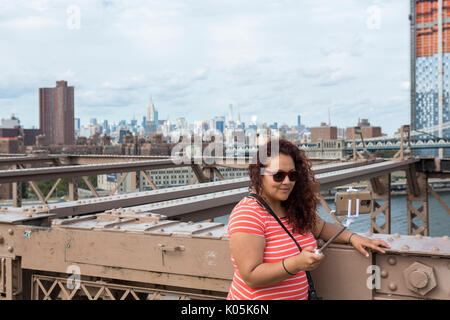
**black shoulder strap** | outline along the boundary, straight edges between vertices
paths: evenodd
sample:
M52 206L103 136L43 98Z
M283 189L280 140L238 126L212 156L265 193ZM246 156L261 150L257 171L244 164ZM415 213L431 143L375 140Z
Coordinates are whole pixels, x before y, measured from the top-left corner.
M269 211L268 212L277 220L277 221L280 225L291 238L294 242L298 248L300 252L302 251L301 247L298 242L297 242L293 236L284 225L278 217L273 211L267 203L260 195L253 193L249 193L249 195L248 196L253 198ZM318 298L317 292L316 292L313 280L310 274L310 272L305 270L306 277L308 282L309 288L308 296L310 300L317 300L322 298Z
M301 247L293 236L289 231L284 225L279 218L273 211L264 199L259 195L255 193L249 193L249 196L255 198L262 206L266 208L269 213L275 218L280 225L291 238L297 246L300 252L302 251Z

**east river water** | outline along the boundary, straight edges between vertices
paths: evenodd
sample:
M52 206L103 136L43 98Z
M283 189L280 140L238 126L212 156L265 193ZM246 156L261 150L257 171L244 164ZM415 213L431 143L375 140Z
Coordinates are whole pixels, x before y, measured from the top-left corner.
M450 236L450 215L430 193L429 195L429 212L430 236L436 237L443 236ZM406 235L408 226L406 210L406 195L400 195L398 196L391 196L391 234L396 233ZM355 232L368 232L370 229L370 214L362 214L352 223L349 229ZM319 204L318 209L319 215L326 221L334 222L334 221L325 209ZM450 207L450 192L439 192L438 194L445 203ZM229 215L220 217L214 219L215 222L219 222L227 224ZM334 207L334 201L327 201L332 210ZM380 221L377 220L377 224L381 225L384 221L382 217L380 217ZM416 203L415 208L420 207ZM419 222L415 224L421 225L421 223Z

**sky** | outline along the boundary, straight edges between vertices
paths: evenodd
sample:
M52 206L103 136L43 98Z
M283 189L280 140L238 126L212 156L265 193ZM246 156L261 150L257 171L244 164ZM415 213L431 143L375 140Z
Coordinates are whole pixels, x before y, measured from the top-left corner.
M75 117L81 118L81 124L87 124L90 118L112 122L135 119L142 120L151 97L161 119L175 120L183 116L188 122L211 119L216 116L228 116L229 103L233 105L233 116L236 121L238 112L242 121L249 123L252 118L260 122L296 125L297 115L301 115L302 123L311 127L330 120L332 125L343 128L357 125L358 118L368 118L372 125L382 127L384 133L393 134L401 125L410 123L409 85L410 81L409 22L409 1L404 0L105 0L0 0L0 38L2 42L0 53L0 118L9 118L13 112L25 128L39 127L39 87L54 87L57 80L65 80L75 88Z

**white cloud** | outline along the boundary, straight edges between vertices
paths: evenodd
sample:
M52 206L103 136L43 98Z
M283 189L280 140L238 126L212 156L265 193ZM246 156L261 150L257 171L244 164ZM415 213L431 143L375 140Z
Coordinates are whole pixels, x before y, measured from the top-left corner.
M403 81L402 83L401 81L400 87L405 90L409 90L410 88L410 81Z
M58 27L58 21L40 16L28 16L24 17L14 18L0 22L0 27L16 30L21 29L38 29L54 27Z
M82 0L74 2L81 10L81 29L69 31L66 25L68 3L55 0L2 0L0 4L0 36L7 44L0 53L0 117L8 117L13 104L23 125L37 125L37 88L55 85L55 81L63 79L75 86L76 115L87 121L90 117L110 117L113 122L132 115L143 116L151 94L160 113L160 118L185 116L188 121L203 120L227 113L229 102L236 106L244 120L256 114L261 122L295 123L296 115L301 113L307 124L314 125L328 120L328 107L336 111L335 119L343 126L354 125L360 112L362 117L381 119L384 110L397 116L379 121L382 126L397 128L397 119L406 119L409 114L408 95L409 79L409 23L407 19L409 3L403 2L360 0L333 1L253 0L244 1L230 0L205 1L197 0L139 0L135 1L113 0ZM372 4L381 8L381 29L370 29L366 27L367 10ZM351 118L347 113L352 110Z

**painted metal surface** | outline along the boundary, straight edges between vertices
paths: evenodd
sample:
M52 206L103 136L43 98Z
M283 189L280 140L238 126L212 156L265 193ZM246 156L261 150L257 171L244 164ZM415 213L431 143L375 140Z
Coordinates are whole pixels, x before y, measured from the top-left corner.
M0 299L71 299L81 296L88 299L155 298L179 297L184 299L225 298L233 275L226 225L204 220L227 213L248 191L248 179L243 178L196 185L48 205L17 208L4 208L0 210ZM385 255L372 252L368 260L348 245L334 244L329 247L319 268L312 272L319 294L326 299L450 299L450 241L448 237L428 237L421 234L410 236L386 234L363 234L367 237L383 239L392 246ZM323 172L316 175L322 189L362 179L381 179L396 170L407 170L418 163L415 159L402 161L389 161L351 165L346 164L317 167ZM76 291L65 288L73 275L69 270L80 270L80 287ZM415 179L421 175L411 171L410 194L415 187L421 193L425 184ZM372 191L382 193L383 185L373 180ZM439 162L440 174L446 163ZM421 161L420 166L429 163ZM32 283L31 289L25 286Z
M141 286L158 284L168 286L167 291L185 292L187 299L193 290L209 290L212 297L225 296L233 276L226 225L208 221L194 222L183 222L169 219L163 215L142 208L138 210L117 209L85 216L62 219L47 217L52 223L48 226L38 226L0 222L0 257L20 265L19 269L36 270L33 275L39 278L42 271L54 273L55 280L61 273L65 274L70 266L77 266L88 284L90 277L108 278L111 286L117 285L116 281L140 282ZM364 258L350 246L337 244L331 245L321 266L312 273L320 295L327 299L387 299L402 298L427 299L449 299L450 281L450 241L448 237L435 238L431 237L375 234L362 234L370 238L381 238L392 246L385 256L372 252L370 259ZM381 285L378 289L368 287L367 282L371 274L367 270L374 265L380 268ZM0 276L4 283L17 287L13 279L8 279L8 273L5 269ZM47 287L41 296L33 290L34 297L49 298ZM61 291L58 298L65 299L70 298L71 293ZM8 298L15 298L11 292Z

